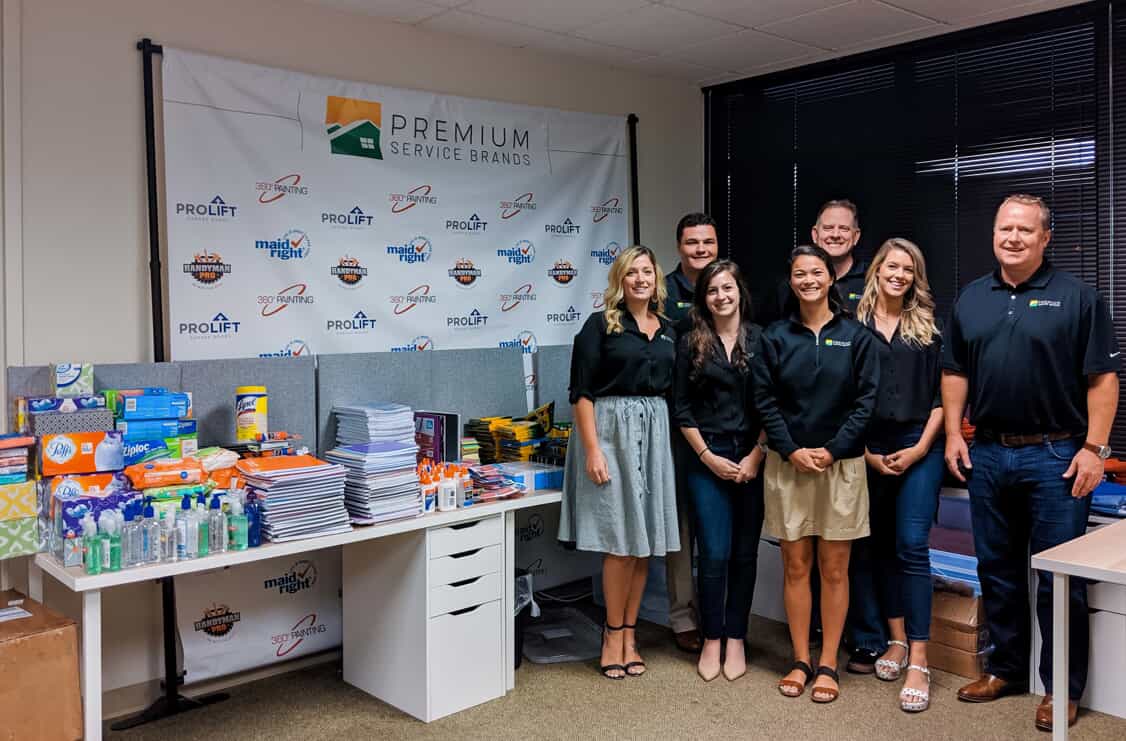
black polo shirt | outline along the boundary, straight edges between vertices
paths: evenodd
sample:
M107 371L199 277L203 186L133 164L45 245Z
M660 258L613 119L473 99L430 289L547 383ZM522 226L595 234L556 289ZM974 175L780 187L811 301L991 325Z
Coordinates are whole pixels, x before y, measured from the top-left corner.
M942 344L941 329L930 345L922 346L907 342L902 336L898 324L889 342L876 327L874 318L870 317L866 325L873 335L880 358L880 377L879 390L871 430L878 434L880 424L926 423L934 409L941 407L941 390Z
M1119 350L1107 304L1094 289L1046 261L1026 282L1014 287L1003 283L999 269L968 284L958 297L946 335L943 368L968 377L970 420L975 426L998 433L1020 434L1062 432L1085 435L1088 423L1087 404L1088 375L1115 372L1120 367Z
M694 283L687 278L682 270L682 266L678 265L676 269L666 275L666 284L667 296L664 308L664 312L680 335L686 333L690 326L687 314L693 305L695 292Z
M751 366L757 353L761 327L748 321L745 325L745 351L748 359L744 368L738 368L728 359L721 343L717 341L713 343L699 370L695 371L688 335L679 337L674 388L674 422L679 427L698 428L701 432L728 435L743 435L753 443L762 428L753 400Z
M623 309L621 316L623 331L618 334L607 334L605 312L596 312L589 317L575 338L571 360L570 403L574 404L581 398L594 399L607 396L665 396L670 393L673 383L676 343L676 333L667 319L660 317L660 326L652 340L642 332L631 314Z
M844 276L838 277L830 290L835 292L841 306L849 313L854 316L863 293L866 273L868 268L868 263L860 261L854 258L851 268ZM789 315L792 290L788 276L778 284L776 303L776 318L784 318Z
M798 448L826 448L836 460L856 457L864 453L864 437L875 407L879 382L879 356L871 333L862 324L839 312L817 335L803 325L796 316L773 323L763 332L758 356L753 364L755 402L766 430L770 447L786 458Z

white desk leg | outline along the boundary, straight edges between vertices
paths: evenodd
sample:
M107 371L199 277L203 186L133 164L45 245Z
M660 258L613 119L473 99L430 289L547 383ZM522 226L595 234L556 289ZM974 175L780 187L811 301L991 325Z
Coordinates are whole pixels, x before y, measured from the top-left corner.
M505 654L504 659L506 692L514 689L515 631L515 618L514 614L515 600L515 588L514 584L515 566L515 513L511 511L505 514L505 533L504 546L505 550L503 579L505 584L504 615L505 632L504 637Z
M102 737L102 679L101 656L101 590L82 591L82 619L81 664L85 741L99 741Z
M1053 573L1053 613L1052 630L1053 684L1052 733L1053 741L1064 741L1068 736L1069 676L1069 578L1067 574Z
M28 559L28 596L32 599L42 604L44 600L43 589L43 571L35 562L34 556Z

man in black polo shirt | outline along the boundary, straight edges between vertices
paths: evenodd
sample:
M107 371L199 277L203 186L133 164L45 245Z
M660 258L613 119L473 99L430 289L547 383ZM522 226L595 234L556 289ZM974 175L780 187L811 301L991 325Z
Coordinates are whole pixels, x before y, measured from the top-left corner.
M674 457L677 463L678 518L682 545L680 550L671 552L665 557L670 621L677 646L685 651L698 652L702 646L695 610L695 587L692 575L692 515L688 508L690 499L685 495L681 474L685 467L680 462L686 444L679 432L673 437ZM667 298L665 304L665 314L676 326L678 335L690 329L688 311L693 304L696 280L700 272L717 258L718 244L715 219L704 213L690 213L681 218L677 225L676 234L680 260L677 268L666 275Z
M1108 440L1117 404L1119 353L1108 308L1096 291L1069 274L1055 269L1043 256L1051 237L1049 209L1039 197L1013 194L1003 201L994 219L993 246L999 269L970 283L960 294L945 336L942 390L946 435L945 460L954 477L967 482L978 566L989 630L994 646L984 677L959 689L959 700L984 702L1026 691L1031 637L1028 593L1029 555L1081 536L1086 531L1091 490L1102 480ZM1068 717L1072 724L1087 679L1089 630L1085 582L1073 579L1070 594ZM1052 584L1050 574L1040 573L1035 608L1043 641L1038 670L1048 694L1036 711L1036 727L1050 731L1052 693L1066 688L1052 688ZM961 435L961 422L967 403L976 432L972 453Z

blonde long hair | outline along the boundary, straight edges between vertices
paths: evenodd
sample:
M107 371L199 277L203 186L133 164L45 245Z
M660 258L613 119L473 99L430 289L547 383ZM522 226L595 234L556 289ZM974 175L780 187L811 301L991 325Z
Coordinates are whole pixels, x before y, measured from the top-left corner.
M604 299L607 334L619 334L623 331L622 316L624 295L623 284L625 276L635 260L643 256L649 257L655 272L655 291L650 303L650 309L659 315L664 317L664 304L667 297L666 282L655 255L649 248L641 245L634 245L622 251L611 265L608 275L608 285Z
M938 335L934 315L935 304L926 274L925 260L919 246L903 238L890 238L882 244L866 273L864 290L857 309L857 319L864 324L874 315L879 291L877 277L880 269L892 250L901 250L912 258L914 279L904 298L903 308L899 326L900 335L909 344L922 347L930 346Z

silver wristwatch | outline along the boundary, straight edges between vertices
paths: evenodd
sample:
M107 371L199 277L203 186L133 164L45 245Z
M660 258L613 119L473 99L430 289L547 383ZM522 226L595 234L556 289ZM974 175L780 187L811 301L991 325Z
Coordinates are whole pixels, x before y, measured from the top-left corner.
M1083 446L1086 449L1096 454L1100 459L1104 461L1110 457L1112 453L1112 448L1108 445L1100 445L1088 442L1085 442Z

